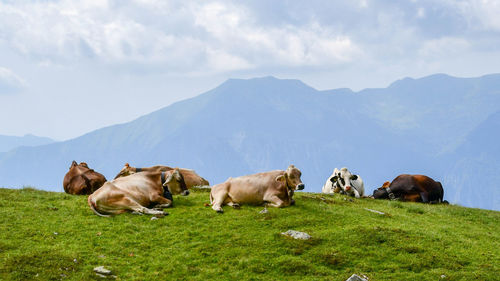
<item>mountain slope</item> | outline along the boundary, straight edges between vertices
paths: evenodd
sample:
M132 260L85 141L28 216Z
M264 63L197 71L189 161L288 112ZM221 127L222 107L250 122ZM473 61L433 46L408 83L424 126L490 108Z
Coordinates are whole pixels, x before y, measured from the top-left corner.
M348 109L336 109L329 106L335 103L337 96L321 94L297 80L282 80L269 77L249 80L230 80L219 87L196 98L180 102L129 123L101 129L70 141L34 148L22 148L7 153L0 162L0 183L12 186L33 185L60 190L59 184L71 160L84 161L110 178L127 162L139 166L161 163L195 169L213 183L224 181L228 177L274 169L285 169L290 164L296 164L303 172L307 190L320 190L325 179L336 166L352 166L359 174L368 174L387 153L403 156L385 165L381 171L395 170L403 165L406 157L412 158L416 167L419 163L419 155L406 149L404 145L395 146L393 142L402 144L407 143L404 138L395 135L360 113L353 112ZM22 170L32 171L32 182L19 180L29 179ZM386 179L381 177L374 180L367 177L366 182L374 184ZM393 141L387 142L387 136Z
M384 200L360 199L346 200L342 195L320 195L300 192L295 195L296 205L285 208L268 208L268 213L261 214L262 206L243 206L237 210L226 206L224 214L219 214L203 205L209 201L208 193L196 189L188 196L174 196L174 208L168 208L169 216L155 220L146 215L122 214L112 218L103 218L95 215L88 206L86 197L26 189L18 190L0 189L0 259L0 280L88 280L101 279L94 274L93 268L103 266L111 270L118 280L332 280L344 281L353 274L365 275L371 280L496 280L500 272L498 250L500 235L499 212L460 207L451 205L392 202ZM310 241L295 240L280 234L290 229L305 232L313 237ZM384 216L366 209L384 212Z
M318 91L297 80L284 80L268 77L245 80L231 79L214 89L191 99L181 101L127 123L100 129L72 140L36 147L19 148L0 155L0 185L17 187L29 185L60 191L62 179L72 160L85 162L111 179L127 161L135 166L147 166L159 164L191 168L214 184L236 176L274 169L284 169L292 163L302 170L306 191L318 192L334 168L346 166L363 178L367 193L401 173L426 174L440 181L451 172L450 164L458 147L467 142L467 135L490 115L500 110L500 75L492 75L476 78L456 78L444 75L434 75L418 79L404 79L396 82L386 89L367 89L357 93L346 89ZM454 203L462 203L465 197L456 194L466 190L447 178L444 197ZM483 203L492 199L480 193L481 198L472 202L470 206L500 208L498 203ZM468 167L460 166L455 173L469 173ZM500 130L492 131L497 137ZM490 166L493 170L500 166Z
M446 174L443 184L455 187L450 193L450 199L455 202L460 202L466 206L475 206L478 202L482 202L482 208L498 209L500 205L500 190L498 186L500 179L500 137L497 132L500 128L500 111L493 114L473 131L469 134L463 144L457 149L455 153L448 158L450 167Z
M54 142L52 139L44 137L40 137L28 134L22 137L16 136L10 136L0 135L0 153L5 152L17 147L24 146L35 146L47 144Z

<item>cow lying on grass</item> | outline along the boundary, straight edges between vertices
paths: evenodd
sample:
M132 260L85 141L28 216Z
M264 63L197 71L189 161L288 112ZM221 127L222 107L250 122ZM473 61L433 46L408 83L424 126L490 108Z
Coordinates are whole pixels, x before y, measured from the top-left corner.
M85 162L82 162L78 165L76 161L73 161L70 167L63 180L63 187L65 192L70 194L81 195L91 194L100 187L106 182L106 178L101 174L89 168Z
M322 189L322 193L340 193L345 194L359 198L364 196L364 183L359 175L353 175L346 167L339 169L335 168L333 173L328 179Z
M447 201L443 201L444 191L441 183L436 181L429 177L424 175L413 175L403 174L395 178L391 183L385 182L383 186L373 191L373 197L376 199L386 199L427 203L447 203Z
M291 164L286 171L278 170L261 173L234 178L230 178L223 183L215 185L211 188L210 201L212 205L212 209L218 212L223 212L222 206L226 204L230 206L236 207L242 204L253 204L258 205L266 203L271 206L276 207L284 207L294 204L293 195L294 190L300 190L304 189L304 185L300 179L301 175L301 171Z
M126 163L125 165L115 178L123 177L143 171L146 172L164 172L173 170L173 168L166 166L155 166L143 168L139 168L133 167ZM180 168L179 170L183 177L185 181L186 185L188 189L195 186L208 186L209 182L200 176L193 170Z
M188 191L182 175L177 169L165 172L140 172L126 177L118 178L110 182L106 182L101 188L88 197L88 204L95 214L107 217L129 211L143 214L158 215L165 215L166 213L161 209L166 208L171 206L173 201L172 194L176 194L189 195Z

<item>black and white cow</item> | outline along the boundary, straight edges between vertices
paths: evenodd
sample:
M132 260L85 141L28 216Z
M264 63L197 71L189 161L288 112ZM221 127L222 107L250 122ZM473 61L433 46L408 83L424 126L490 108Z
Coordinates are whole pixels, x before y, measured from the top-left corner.
M364 196L364 184L360 176L352 174L346 167L339 169L335 168L333 173L328 179L322 189L322 193L338 193L347 194L351 196L355 196L357 198Z

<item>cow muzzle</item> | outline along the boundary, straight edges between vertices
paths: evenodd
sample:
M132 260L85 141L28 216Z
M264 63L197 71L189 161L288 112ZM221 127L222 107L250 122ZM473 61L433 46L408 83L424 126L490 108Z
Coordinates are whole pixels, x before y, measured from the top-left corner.
M351 190L351 186L346 186L345 189L346 191L350 191Z
M305 186L302 182L300 185L299 183L296 187L297 190L302 190L306 187Z
M184 190L182 193L183 196L186 196L190 194L191 193L187 190Z

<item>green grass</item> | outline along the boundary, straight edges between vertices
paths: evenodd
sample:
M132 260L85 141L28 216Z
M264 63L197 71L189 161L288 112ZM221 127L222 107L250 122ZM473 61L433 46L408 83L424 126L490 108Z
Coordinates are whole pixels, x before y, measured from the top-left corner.
M280 209L268 208L269 214L260 214L261 206L243 206L238 210L225 206L225 214L218 214L204 204L209 202L209 193L199 190L186 197L175 196L174 207L168 210L171 215L153 221L147 216L124 214L109 218L97 217L87 205L87 197L27 189L18 190L0 189L0 280L103 280L93 274L93 268L102 265L112 270L119 280L345 280L354 273L366 275L370 280L500 280L500 212L445 205L430 205L362 199L349 200L345 196L296 193L296 206ZM279 234L290 229L307 232L314 238L308 241L296 241ZM386 216L368 212L365 208L383 211Z

